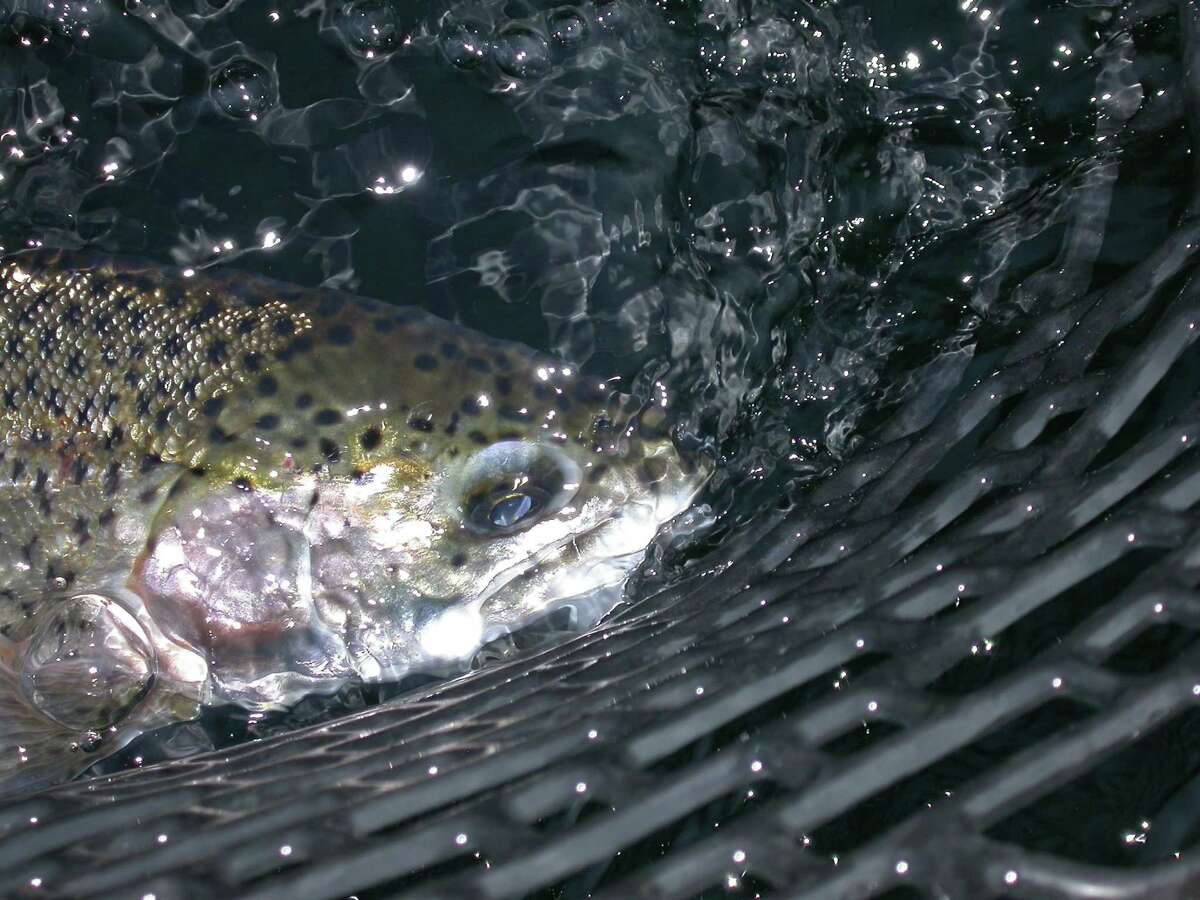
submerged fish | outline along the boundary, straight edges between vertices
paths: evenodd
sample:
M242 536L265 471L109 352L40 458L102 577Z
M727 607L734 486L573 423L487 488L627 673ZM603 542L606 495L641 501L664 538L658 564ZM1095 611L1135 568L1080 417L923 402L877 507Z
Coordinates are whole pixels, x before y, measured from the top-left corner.
M601 595L610 603L660 525L690 505L706 468L676 452L659 407L643 410L552 358L454 326L425 313L319 289L302 289L242 273L193 273L61 252L37 252L0 263L0 793L68 778L149 728L194 717L201 705L220 701L267 708L350 680L383 681L427 667L462 665L486 640L560 603Z

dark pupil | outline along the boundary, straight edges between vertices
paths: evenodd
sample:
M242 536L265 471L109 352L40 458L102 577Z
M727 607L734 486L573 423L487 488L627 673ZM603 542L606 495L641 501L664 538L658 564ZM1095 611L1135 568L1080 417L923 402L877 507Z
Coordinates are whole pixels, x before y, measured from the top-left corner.
M495 503L490 511L490 521L495 526L505 528L513 526L524 518L532 511L534 504L533 499L527 494L517 493L506 496Z

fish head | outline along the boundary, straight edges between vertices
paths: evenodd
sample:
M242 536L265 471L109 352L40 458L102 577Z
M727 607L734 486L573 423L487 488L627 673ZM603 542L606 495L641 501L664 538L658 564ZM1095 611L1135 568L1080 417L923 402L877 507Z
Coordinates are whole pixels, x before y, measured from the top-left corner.
M219 697L247 703L285 701L340 680L388 681L416 671L462 668L483 643L571 603L587 623L610 609L660 527L689 507L710 471L703 458L681 451L671 433L670 405L637 403L602 380L517 345L502 343L436 322L409 322L404 340L358 344L350 354L334 349L313 357L304 371L277 372L272 381L295 384L303 403L288 403L274 387L267 402L255 390L240 414L245 421L271 420L269 435L253 427L205 454L160 512L134 582L163 629L206 655Z
M706 464L681 453L667 432L662 408L640 409L608 385L551 360L529 357L500 380L507 396L498 396L496 381L464 368L442 382L447 401L430 401L415 414L443 424L460 415L458 427L435 426L418 441L411 440L412 413L383 427L381 435L400 435L391 450L365 462L355 477L328 486L313 519L312 570L314 601L324 620L338 628L358 676L385 679L417 667L465 661L486 641L545 613L572 603L585 621L613 607L625 582L661 526L688 508L705 478Z

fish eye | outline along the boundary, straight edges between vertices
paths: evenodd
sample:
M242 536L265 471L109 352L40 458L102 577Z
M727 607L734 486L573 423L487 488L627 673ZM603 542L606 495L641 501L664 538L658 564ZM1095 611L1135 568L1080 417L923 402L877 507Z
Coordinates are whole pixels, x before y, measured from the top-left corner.
M489 517L492 524L497 527L508 528L516 524L536 510L536 504L534 499L529 493L514 493L502 498L493 505Z
M478 534L496 536L523 530L562 508L574 495L579 485L579 469L566 455L554 448L518 441L506 441L491 445L473 456L466 464L461 505L467 527Z

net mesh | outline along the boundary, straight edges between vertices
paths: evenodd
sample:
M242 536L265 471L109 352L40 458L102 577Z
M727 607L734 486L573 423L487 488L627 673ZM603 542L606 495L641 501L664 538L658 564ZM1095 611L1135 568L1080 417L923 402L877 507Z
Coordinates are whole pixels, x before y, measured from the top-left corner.
M1186 897L1200 892L1200 859L1187 850L1198 826L1200 715L1200 351L1200 286L1193 271L1200 213L1193 201L1159 250L1102 288L1059 296L1009 342L978 354L958 380L895 411L848 462L787 509L765 513L725 542L686 579L628 605L599 627L566 643L328 724L219 752L65 786L0 807L0 892L8 896L258 897L671 897L774 894L813 897ZM1197 4L1143 3L1116 22L1114 38L1148 17L1168 15L1182 27L1185 84L1128 126L1132 135L1197 135ZM1037 273L1021 289L1044 291L1050 273Z

